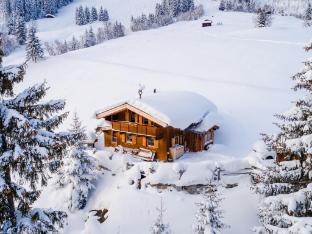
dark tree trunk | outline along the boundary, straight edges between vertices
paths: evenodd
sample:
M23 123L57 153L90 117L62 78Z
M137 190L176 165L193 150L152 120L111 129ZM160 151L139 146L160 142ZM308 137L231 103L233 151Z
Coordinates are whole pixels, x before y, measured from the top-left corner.
M15 213L14 194L13 190L14 191L11 187L12 186L11 171L9 166L8 165L3 168L4 170L4 177L5 183L11 188L5 193L7 203L8 211L9 218L12 223L13 226L17 225L16 224ZM4 136L2 136L2 152L6 152L8 149L7 143L6 140Z
M10 221L11 221L13 226L15 226L16 222L15 217L15 212L14 197L13 190L11 189L7 192L6 197L7 195L7 200L8 204L7 204L9 209ZM5 170L5 179L4 177L6 184L8 184L11 188L11 182L12 184L11 178L10 167L7 167Z

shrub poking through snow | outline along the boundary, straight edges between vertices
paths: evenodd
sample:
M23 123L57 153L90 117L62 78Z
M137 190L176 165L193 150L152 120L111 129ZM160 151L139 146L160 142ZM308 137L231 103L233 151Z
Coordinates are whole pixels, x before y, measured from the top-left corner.
M13 94L14 85L23 81L25 70L24 66L14 66L2 67L2 53L0 50L0 212L0 225L1 233L21 233L25 234L36 233L56 233L58 227L62 227L66 217L66 213L49 209L33 208L33 204L38 198L40 194L38 187L46 186L50 173L56 172L69 144L70 136L68 133L58 133L54 131L63 121L67 117L67 113L60 114L56 114L64 109L66 103L62 100L56 100L45 102L41 102L47 92L48 88L45 83L31 87L16 95Z
M252 175L253 180L255 184L254 188L256 192L265 196L265 197L259 208L259 217L263 226L255 228L255 231L259 233L310 233L312 229L312 185L312 159L311 155L312 137L312 71L312 60L310 59L304 63L304 69L291 78L296 82L294 89L295 91L302 90L306 91L306 96L295 101L295 105L288 111L277 116L281 121L276 124L281 130L276 136L263 135L269 149L277 152L283 159L289 161L277 162L265 169L255 169ZM311 51L312 43L305 49Z
M220 193L218 193L217 186L212 184L210 184L202 193L203 199L201 202L197 203L198 209L195 216L195 222L193 225L193 229L194 233L199 234L217 234L222 232L220 231L228 226L222 221L223 217L223 211L219 209L222 199Z
M73 119L73 123L71 129L69 130L75 142L70 151L69 155L65 158L63 167L61 169L58 174L57 184L61 187L70 186L70 193L69 210L74 211L78 209L82 209L86 206L90 191L94 188L94 183L97 177L97 163L96 159L90 156L87 151L87 148L84 141L86 140L86 134L85 130L76 114L75 114Z
M161 198L160 206L161 207L157 208L158 216L156 220L151 228L151 234L170 234L172 233L170 228L169 224L165 224L163 220L163 217L165 210L163 203L163 199Z
M179 180L180 180L182 176L186 171L186 166L182 163L174 163L173 165L173 169L179 176Z

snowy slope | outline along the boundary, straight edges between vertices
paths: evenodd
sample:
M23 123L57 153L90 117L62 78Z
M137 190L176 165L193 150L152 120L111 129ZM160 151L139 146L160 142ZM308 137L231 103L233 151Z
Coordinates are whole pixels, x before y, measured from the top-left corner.
M51 96L67 98L68 104L68 110L77 110L87 125L92 129L92 116L94 111L117 102L136 97L138 84L143 82L149 91L155 88L162 90L188 90L197 92L205 96L217 105L219 111L223 112L224 122L219 132L217 142L226 145L230 153L239 156L244 156L254 141L259 137L259 132L271 131L272 114L287 109L289 105L289 101L293 99L290 88L292 84L289 77L301 68L301 63L306 55L302 48L312 35L311 29L302 27L302 21L291 17L276 17L272 27L262 29L254 28L252 21L253 14L215 11L216 2L211 2L207 17L213 17L215 22L223 22L223 26L216 26L209 28L200 28L200 21L188 22L181 22L160 29L128 34L126 37L106 42L100 45L51 58L37 64L30 64L27 76L27 85L44 80L48 81L52 88ZM22 60L23 51L19 50L5 61L9 63ZM56 23L54 29L42 33L43 37L47 33L61 30Z
M274 120L272 115L287 109L294 98L291 88L293 82L288 78L299 70L306 55L302 48L312 35L312 28L304 28L301 21L292 17L275 16L273 27L260 29L253 27L252 14L233 12L218 12L216 1L202 1L207 11L205 18L212 18L214 22L222 22L223 26L215 26L208 28L201 28L201 20L192 22L180 22L160 29L134 33L129 32L126 37L109 41L97 46L49 58L36 64L29 64L26 79L21 88L46 80L51 87L49 98L67 98L67 110L77 111L90 131L95 127L94 112L106 106L136 97L139 82L146 85L145 94L156 88L161 91L172 90L183 90L197 92L215 103L221 115L220 128L217 133L217 143L211 151L185 156L182 162L201 165L217 161L231 165L234 171L247 165L240 159L245 156L261 133L274 131L272 124ZM189 234L195 211L195 203L200 197L173 191L164 191L160 193L152 189L138 191L128 185L126 174L122 169L122 156L118 155L110 162L105 155L98 155L106 166L116 172L115 176L108 172L104 172L95 191L91 197L88 205L83 211L70 215L66 233L97 233L147 234L152 221L156 218L155 208L159 203L160 196L164 197L167 211L165 219L169 220L174 233ZM38 21L40 38L44 41L69 38L74 34L79 36L86 28L77 26L73 23L75 7L81 4L106 6L114 19L128 24L130 16L139 14L143 11L149 12L157 1L143 0L93 0L78 1L62 9L56 19L44 19ZM224 191L225 195L224 205L226 222L233 226L224 233L250 233L250 229L257 224L256 207L258 198L250 193L248 176L228 178L239 183L238 187ZM55 191L51 185L43 193L37 205L60 208L66 208L66 191ZM107 223L100 225L93 218L84 223L90 209L108 207L110 211ZM24 52L22 48L6 58L5 63L23 62ZM202 177L202 171L195 176Z

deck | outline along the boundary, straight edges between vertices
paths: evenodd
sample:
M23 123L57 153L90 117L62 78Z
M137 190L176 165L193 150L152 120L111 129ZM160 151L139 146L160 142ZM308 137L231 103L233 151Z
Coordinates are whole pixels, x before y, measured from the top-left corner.
M112 128L114 131L127 132L135 134L140 135L152 136L157 138L161 138L162 134L162 128L157 127L153 126L144 125L130 122L124 121L113 121L112 124Z

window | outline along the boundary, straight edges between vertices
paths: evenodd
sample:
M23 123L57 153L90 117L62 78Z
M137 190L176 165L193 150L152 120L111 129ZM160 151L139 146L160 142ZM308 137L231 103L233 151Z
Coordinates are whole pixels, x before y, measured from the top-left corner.
M135 123L136 121L136 114L133 112L131 112L130 115L130 122L131 122Z
M126 142L129 143L131 143L132 145L133 135L132 134L128 134L126 135L127 137Z
M154 146L154 138L152 137L147 137L147 145L150 146Z
M117 143L117 132L113 131L112 134L112 141L113 143Z
M119 115L118 114L114 114L113 116L112 114L112 121L118 121L119 119Z
M143 117L141 118L143 118L142 121L144 125L148 125L148 119Z

